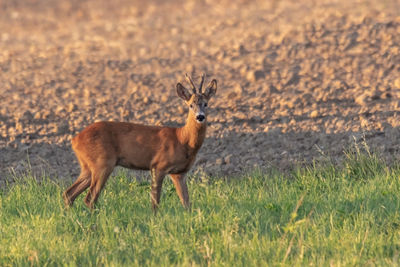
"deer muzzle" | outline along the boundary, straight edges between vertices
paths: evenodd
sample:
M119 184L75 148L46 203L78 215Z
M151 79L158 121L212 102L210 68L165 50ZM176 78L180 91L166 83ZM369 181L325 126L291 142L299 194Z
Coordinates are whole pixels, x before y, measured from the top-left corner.
M203 113L197 113L196 116L196 120L201 123L203 123L205 120L205 114Z

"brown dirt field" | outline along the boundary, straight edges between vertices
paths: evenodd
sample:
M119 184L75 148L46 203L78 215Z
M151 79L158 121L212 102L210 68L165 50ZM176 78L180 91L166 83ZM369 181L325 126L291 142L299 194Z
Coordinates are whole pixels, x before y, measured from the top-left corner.
M79 173L79 168L70 146L71 138L90 123L100 120L128 121L172 126L183 125L187 111L182 102L176 95L175 84L183 80L186 72L198 77L203 72L219 81L218 94L210 105L208 135L192 171L212 173L237 174L255 166L263 168L276 167L284 169L328 156L340 161L344 150L354 143L364 140L391 162L399 159L400 143L400 2L396 0L276 1L127 1L88 0L84 1L28 0L0 1L0 181L13 169L16 173L30 168L36 173L44 171L54 177L73 177Z

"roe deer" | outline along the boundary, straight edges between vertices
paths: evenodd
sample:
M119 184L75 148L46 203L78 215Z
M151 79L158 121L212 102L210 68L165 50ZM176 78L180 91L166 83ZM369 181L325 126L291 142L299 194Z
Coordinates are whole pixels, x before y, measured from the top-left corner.
M153 210L156 211L159 203L163 179L169 173L181 202L186 208L190 207L188 191L185 175L194 163L196 155L203 143L206 133L206 113L208 100L217 92L217 82L214 78L202 93L202 88L205 76L203 73L198 92L191 78L186 73L186 78L192 87L192 94L179 82L176 86L177 94L189 107L186 123L183 127L177 128L170 127L150 126L125 122L97 122L90 125L72 139L72 146L81 167L81 173L77 179L63 194L64 201L66 206L71 206L76 198L80 194L90 186L89 190L84 201L87 206L92 209L98 198L101 191L113 169L117 165L133 169L151 170L152 179L151 190L151 198Z

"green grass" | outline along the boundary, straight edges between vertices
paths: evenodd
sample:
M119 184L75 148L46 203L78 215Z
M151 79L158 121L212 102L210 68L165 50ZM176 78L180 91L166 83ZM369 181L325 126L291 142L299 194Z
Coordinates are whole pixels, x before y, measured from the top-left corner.
M340 165L326 163L297 169L290 173L280 173L276 171L256 171L235 179L213 178L204 179L192 178L189 184L192 212L185 211L181 206L170 179L165 181L160 209L155 217L150 209L149 184L136 182L122 173L111 178L101 196L96 210L92 212L84 206L81 195L70 210L63 209L61 194L66 185L46 179L38 182L31 177L20 177L16 182L0 191L0 266L29 265L44 266L48 265L89 266L105 265L120 266L144 265L157 266L179 265L250 266L301 266L305 265L322 266L343 266L366 265L390 266L399 264L400 240L400 166L388 166L372 154L348 153L348 159Z

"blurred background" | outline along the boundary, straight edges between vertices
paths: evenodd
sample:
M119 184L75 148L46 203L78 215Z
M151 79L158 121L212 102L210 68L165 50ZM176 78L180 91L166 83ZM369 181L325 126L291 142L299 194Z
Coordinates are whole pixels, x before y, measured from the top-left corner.
M210 173L235 174L255 167L288 169L297 164L307 164L315 160L329 158L340 161L344 150L355 143L365 142L389 161L399 159L400 141L400 2L395 0L338 0L300 1L296 0L244 1L167 1L89 0L85 1L27 0L2 0L0 7L0 177L5 177L11 169L17 172L31 169L35 172L45 172L55 177L68 178L79 173L79 168L70 146L71 138L90 123L100 120L114 120L173 126L184 125L187 109L175 93L175 83L183 81L186 72L198 78L202 72L218 80L218 91L210 106L208 135L193 171Z

